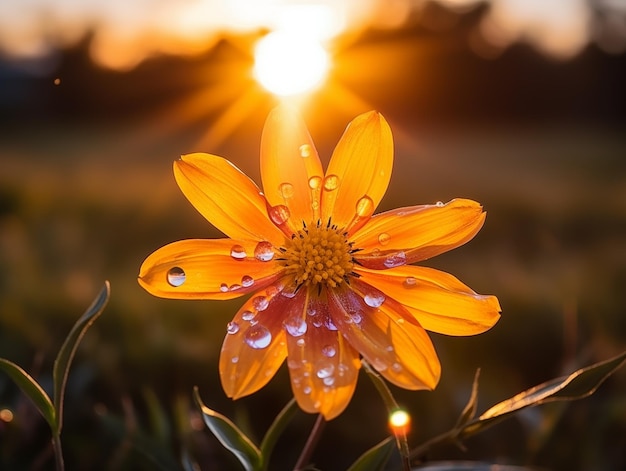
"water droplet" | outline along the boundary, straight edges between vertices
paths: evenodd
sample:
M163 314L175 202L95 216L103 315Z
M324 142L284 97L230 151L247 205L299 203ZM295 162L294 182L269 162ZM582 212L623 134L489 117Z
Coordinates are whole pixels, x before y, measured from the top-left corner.
M230 334L236 334L240 329L239 325L235 322L229 322L227 325L227 333Z
M247 310L242 313L242 319L246 321L250 321L251 320L255 317L255 313L251 311L247 311Z
M322 185L322 178L319 176L313 176L308 180L309 188L313 190L315 190L319 189Z
M220 291L223 292L228 292L228 288L229 289L227 284L226 283L222 283L220 286Z
M310 156L312 153L312 149L310 145L308 144L304 144L299 147L300 156L304 158L310 157Z
M237 260L241 260L245 259L247 255L246 254L244 247L240 245L234 245L233 247L232 245L230 256Z
M391 237L388 233L382 232L384 233L379 234L378 239L379 243L382 245L387 245L389 242L391 238Z
M305 334L307 330L307 323L300 317L295 316L285 320L283 324L287 332L291 335L295 337L299 337Z
M252 303L254 307L257 311L261 311L265 310L269 306L269 302L267 298L263 296L258 296L252 299Z
M235 291L241 289L242 286L239 284L234 284L229 287L229 291Z
M409 276L405 278L405 279L403 282L403 286L406 288L413 288L417 285L417 281L415 277Z
M356 215L362 218L368 217L372 215L374 210L374 201L367 195L362 197L357 201L356 208Z
M324 189L327 191L333 191L337 189L339 185L339 177L336 175L331 174L331 175L326 176L324 180Z
M376 358L371 362L373 367L378 371L381 372L387 369L387 365L383 360L379 358Z
M359 324L362 320L362 312L360 311L352 311L346 314L346 319L345 319L347 323L352 323Z
M285 223L289 219L290 215L290 211L286 206L282 205L279 205L268 208L268 215L271 220L275 225L279 226Z
M309 386L305 386L303 389L303 393L308 395L309 394L312 392L312 388Z
M290 299L296 296L297 292L298 285L294 283L294 284L289 285L285 285L281 291L281 295L285 297Z
M301 338L296 341L297 346L302 347L305 345L305 340L302 338Z
M329 377L333 375L335 369L334 365L329 363L329 364L322 365L316 372L316 376L321 379L323 379Z
M186 280L186 275L183 269L179 267L174 267L169 269L167 273L167 281L170 285L174 287L178 287L182 285Z
M403 318L398 318L396 321L397 324L401 325L405 323L405 319Z
M330 386L334 384L335 380L333 376L329 377L323 378L323 382L326 386Z
M239 359L239 357L235 356L234 355L231 359L231 362L234 364L238 363Z
M321 406L322 405L321 400L320 402L319 400L315 402L313 406L315 409L319 409Z
M326 317L324 320L324 324L327 329L333 331L337 331L338 329L336 325L335 325L330 317Z
M293 197L294 195L294 188L292 184L290 183L283 183L279 185L279 190L284 199L288 199Z
M250 347L257 349L262 349L267 347L271 343L272 336L269 330L265 327L259 324L260 325L255 325L249 328L244 335L245 341Z
M247 275L244 275L241 280L241 285L246 288L251 286L254 284L254 280L251 276Z
M331 345L327 345L322 348L322 352L325 356L330 358L336 355L336 348Z
M391 369L396 373L401 371L402 369L402 365L399 363L396 362L392 364Z
M271 243L267 241L260 241L256 246L254 251L254 255L256 259L263 262L272 260L274 256L274 251Z
M371 292L373 293L369 293L364 296L364 300L367 305L374 308L377 308L381 306L385 300L385 296L382 293L378 292Z
M393 352L394 351L394 347L392 345L388 345L385 349L390 352Z
M437 201L435 205L438 207L442 207L446 205L441 201Z
M405 252L401 251L389 255L386 257L383 263L385 267L390 268L401 266L406 264L406 256Z

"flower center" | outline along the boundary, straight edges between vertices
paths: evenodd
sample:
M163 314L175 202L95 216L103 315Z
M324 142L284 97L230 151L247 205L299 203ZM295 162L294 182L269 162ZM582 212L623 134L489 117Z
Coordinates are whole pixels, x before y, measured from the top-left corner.
M282 260L288 274L294 274L296 286L307 285L325 284L333 289L346 280L347 276L351 274L354 265L352 243L348 242L346 234L333 225L321 226L319 222L316 226L309 227L305 226L293 236L291 240L287 240L284 247L280 249L284 254Z

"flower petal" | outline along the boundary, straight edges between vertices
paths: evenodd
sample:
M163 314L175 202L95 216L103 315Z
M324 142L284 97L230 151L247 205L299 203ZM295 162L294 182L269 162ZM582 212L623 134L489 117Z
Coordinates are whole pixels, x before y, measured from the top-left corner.
M415 266L405 266L382 271L360 268L356 270L363 281L378 289L388 297L393 298L404 306L419 322L427 330L448 335L475 335L490 329L499 319L501 310L498 300L495 296L479 295L452 275L435 269Z
M326 420L334 419L346 408L352 397L355 389L360 365L359 354L341 335L330 322L327 299L321 300L316 294L312 294L303 289L297 294L299 309L291 314L285 321L286 336L288 353L288 363L293 393L302 409L311 413L322 413Z
M278 289L269 289L252 296L242 307L228 325L227 334L222 347L219 363L219 369L222 385L228 397L235 399L254 393L269 382L283 362L287 354L285 343L285 336L282 326L284 316L283 309L287 306L284 301L288 299L278 294Z
M368 222L353 238L354 247L365 249L354 256L360 265L370 268L384 269L424 260L457 247L472 239L483 225L486 214L479 203L465 199L455 199L446 204L426 205L403 208L385 212L372 217Z
M200 213L214 226L228 236L235 239L267 240L279 246L284 237L278 228L274 226L268 217L266 200L256 184L226 159L211 154L195 153L182 156L180 160L174 162L174 172L177 183L187 198Z
M330 313L334 323L352 346L357 349L364 358L389 381L406 389L434 389L439 380L441 368L437 355L430 339L425 331L403 306L374 288L359 280L353 279L349 286L329 292Z
M166 298L189 299L231 299L261 289L276 281L280 274L280 268L274 260L262 261L255 257L255 250L260 246L263 250L263 259L267 259L270 248L262 243L236 241L229 239L191 239L171 243L157 250L147 257L141 267L138 280L141 286L153 295Z
M271 111L265 123L261 140L261 152L260 156L261 174L265 196L271 206L285 205L288 209L290 216L288 222L294 232L302 228L302 221L308 224L319 219L320 196L323 174L323 169L313 142L303 121L295 109L282 105Z
M393 163L393 140L390 127L380 113L372 111L358 116L350 123L333 152L325 177L322 198L322 221L326 222L331 217L334 224L341 228L345 228L351 234L369 219L385 193L390 179Z

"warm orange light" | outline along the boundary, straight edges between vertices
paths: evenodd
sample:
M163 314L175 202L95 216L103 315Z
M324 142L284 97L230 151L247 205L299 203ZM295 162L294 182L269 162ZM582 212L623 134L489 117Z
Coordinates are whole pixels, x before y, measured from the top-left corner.
M4 422L11 422L13 419L13 413L11 410L7 409L1 409L0 412L0 420Z
M292 32L275 31L269 34L259 41L255 49L255 58L254 75L261 85L269 91L277 95L284 96L295 95L310 91L320 84L326 76L329 62L328 55L322 46L316 39Z
M395 410L397 411L392 412L389 418L389 425L392 431L396 436L401 435L406 435L409 430L411 419L410 415L405 411L401 409Z

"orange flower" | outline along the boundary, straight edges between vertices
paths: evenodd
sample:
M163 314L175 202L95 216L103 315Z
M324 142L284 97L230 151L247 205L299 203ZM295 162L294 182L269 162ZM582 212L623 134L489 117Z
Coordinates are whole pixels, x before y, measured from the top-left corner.
M393 146L391 130L383 117L375 111L362 114L353 120L338 143L325 175L316 150L302 119L291 109L281 106L270 113L263 130L260 163L264 192L235 166L221 157L199 153L186 155L174 163L174 173L181 190L202 215L230 238L210 240L184 240L162 247L147 258L140 269L139 284L154 295L168 298L225 299L251 294L229 324L221 352L219 370L225 393L235 399L255 392L268 383L286 358L293 392L302 410L323 414L328 421L341 413L350 401L356 385L361 355L391 383L407 389L434 389L440 377L440 363L426 330L451 335L474 335L491 328L499 318L500 307L496 297L479 295L451 275L434 269L411 265L459 246L470 240L483 225L485 214L477 202L459 198L444 204L405 207L372 216L387 188L392 170Z

